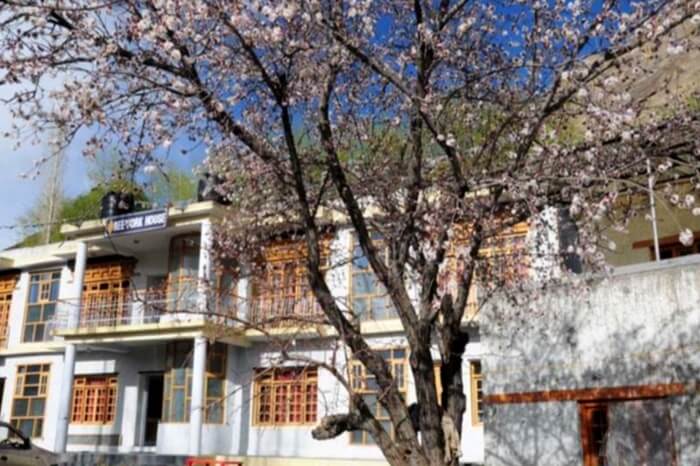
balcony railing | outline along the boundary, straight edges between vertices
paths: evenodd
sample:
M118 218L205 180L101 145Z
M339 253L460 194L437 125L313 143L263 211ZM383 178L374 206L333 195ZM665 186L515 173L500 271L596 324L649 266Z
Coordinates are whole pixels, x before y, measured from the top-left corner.
M309 293L305 293L302 297L292 296L273 296L267 295L257 296L253 296L249 302L248 311L248 320L253 324L268 327L277 327L290 325L295 326L322 323L324 315L313 294Z
M56 314L51 325L51 330L64 331L109 327L142 325L146 324L169 323L194 321L205 317L200 310L197 294L193 294L189 296L176 296L169 294L164 290L151 290L139 292L131 292L127 290L106 290L102 292L92 292L85 295L80 303L76 300L61 300Z

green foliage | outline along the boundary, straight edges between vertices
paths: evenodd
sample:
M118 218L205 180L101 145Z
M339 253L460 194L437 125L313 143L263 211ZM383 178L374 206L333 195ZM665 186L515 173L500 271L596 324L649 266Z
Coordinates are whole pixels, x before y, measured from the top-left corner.
M154 175L148 187L148 199L153 203L161 205L183 201L191 201L196 199L197 191L197 183L195 177L191 174L174 166L170 166Z
M112 182L98 185L87 192L72 198L64 198L59 204L56 224L50 225L50 233L49 242L57 242L65 239L60 231L60 225L68 223L78 223L88 220L99 218L102 199L106 193L113 191L130 192L134 194L136 210L148 205L149 201L141 187L135 183L131 183L121 180L116 180ZM19 221L27 226L24 230L22 240L14 247L28 247L46 244L46 226L41 225L41 212L44 203L40 203Z

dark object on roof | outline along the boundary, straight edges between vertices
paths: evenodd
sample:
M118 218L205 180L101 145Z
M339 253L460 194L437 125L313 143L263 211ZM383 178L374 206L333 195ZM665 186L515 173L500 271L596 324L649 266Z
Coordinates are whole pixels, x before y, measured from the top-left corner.
M109 191L103 196L101 204L100 217L105 218L112 217L133 212L135 204L134 197L132 193Z
M198 181L197 192L197 202L206 201L213 201L223 205L229 205L231 202L222 194L218 188L223 182L221 178L215 175L211 175L210 173L204 173L203 177Z

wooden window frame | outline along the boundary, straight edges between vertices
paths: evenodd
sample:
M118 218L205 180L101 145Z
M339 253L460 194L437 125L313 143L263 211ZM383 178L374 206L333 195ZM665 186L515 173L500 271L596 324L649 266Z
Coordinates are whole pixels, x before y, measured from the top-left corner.
M443 388L442 384L441 375L442 361L433 361L433 372L435 383L437 399L438 405L442 406L442 394Z
M398 384L398 389L406 401L408 390L408 373L410 369L408 362L408 349L405 347L389 347L374 349L375 352L389 352L389 358L383 358L389 366L392 375ZM350 385L354 393L364 396L374 396L380 393L378 389L370 388L367 383L369 379L374 379L374 375L368 374L364 365L356 359L352 359L349 364L350 376ZM349 441L351 445L366 446L374 446L376 445L370 434L364 431L357 431L349 433ZM375 418L381 423L390 427L388 433L393 439L395 434L393 426L390 421L388 414L379 401L377 401L374 414ZM397 377L397 368L401 368L401 375ZM397 357L397 352L402 352L403 356ZM362 438L358 443L356 436Z
M188 341L176 341L168 344L166 348L166 369L164 373L163 402L163 423L180 424L189 422L191 404L192 370L191 365L192 343ZM216 343L207 347L207 356L204 385L204 412L203 423L208 424L223 424L226 419L226 388L227 384L226 375L228 346L222 343ZM184 411L182 420L172 420L171 414L174 403L174 389L184 389ZM210 380L221 380L221 395L212 395L209 388ZM179 347L185 347L189 350L183 359L183 365L177 364L178 356L177 352ZM184 371L184 382L176 384L176 373L179 369ZM213 406L216 406L221 414L220 419L212 421ZM211 370L215 358L219 359L220 371Z
M368 321L398 319L398 315L389 295L388 290L384 290L384 286L380 283L373 270L371 265L363 253L358 256L355 254L356 248L361 248L355 234L350 234L350 255L348 279L348 301L353 312L358 320L363 321ZM371 293L359 293L355 291L355 277L364 274L370 274L373 284ZM376 318L372 311L372 302L379 299L384 300L384 311L387 317ZM382 239L373 234L372 240L380 254L384 256L385 261L388 257L389 252ZM356 300L363 302L363 308L358 317L355 304ZM360 268L356 265L356 260L363 260L367 261L367 269Z
M15 388L11 410L11 416L10 421L12 426L22 431L21 426L23 422L32 421L32 433L24 432L25 435L32 438L42 438L43 434L44 420L49 391L50 371L51 363L20 364L16 368ZM24 415L17 415L17 406L20 401L26 401L26 410ZM31 414L35 403L40 400L43 404L40 415L35 414ZM28 377L37 378L37 382L27 382ZM28 394L34 390L36 390L36 394Z
M22 330L22 343L41 342L47 341L51 338L47 331L47 326L52 320L57 310L58 298L60 291L61 271L55 269L33 272L29 276L29 292L25 309L24 320ZM39 319L30 321L29 316L30 308L34 306L39 306ZM34 284L37 284L37 301L31 302L31 291ZM51 290L54 284L57 286L55 299L51 300ZM42 328L42 338L37 338L38 328ZM27 340L27 330L31 328L31 338ZM47 308L53 304L53 311L48 313ZM34 277L40 278L34 282ZM44 276L49 278L42 278Z
M479 426L483 425L483 409L484 405L483 394L483 375L480 360L469 360L470 380L470 398L471 420L473 426Z
M118 401L118 376L114 374L98 375L78 375L74 377L73 391L71 409L71 424L86 425L112 425L116 417Z
M673 250L671 258L680 257L677 251L677 249L687 248L681 244L678 239L678 235L672 235L670 236L666 236L658 239L660 250L669 249ZM651 261L655 260L654 241L652 240L640 240L642 241L637 241L632 244L633 249L647 248L649 252L649 257ZM693 245L689 247L696 250L690 254L695 254L700 252L700 231L694 231L693 236L694 240Z
M238 292L238 277L231 267L224 266L218 269L215 274L215 286L211 295L213 299L213 306L216 316L222 318L226 317L233 318L237 317L240 298ZM226 280L230 280L230 284L226 285Z
M0 348L7 348L9 334L9 320L12 301L13 297L13 293L16 287L18 277L15 275L5 275L0 277Z
M514 251L523 250L525 255L524 260L517 263L517 269L513 269L512 264L506 263L505 278L509 280L526 274L530 267L528 254L525 247L527 235L531 226L526 222L520 222L509 227L505 228L496 236L487 240L479 250L478 257L487 262L494 257L511 255ZM460 271L460 251L468 243L469 231L464 225L457 225L454 229L454 234L448 249L448 273L458 275ZM473 279L468 298L465 316L472 319L478 314L480 307L479 295L482 291L478 283L478 273ZM456 281L451 285L455 293Z
M609 427L608 402L587 402L583 403L579 403L579 411L581 431L581 442L583 457L583 466L602 466L606 463L600 461L600 452L596 452L594 442L595 442L593 429L596 427L593 423L593 419L595 411L602 411L605 417L606 431Z
M308 282L305 261L306 252L303 240L276 240L264 246L261 255L255 265L258 270L251 278L250 284L251 320L270 325L285 325L289 320L293 323L309 318L314 321L323 316L322 310L317 302ZM326 271L330 250L330 241L325 237L321 242L321 264L322 271Z
M700 242L695 242L690 246L685 246L679 242L659 244L660 260L672 259L700 253ZM655 260L655 251L654 246L649 247L650 260ZM670 253L670 257L663 258L666 252Z
M316 423L318 418L318 367L314 366L290 367L260 368L255 370L253 393L252 425L258 427L282 427L312 425ZM267 406L267 410L263 410L263 406Z
M131 299L130 290L134 264L133 260L114 261L88 264L86 268L81 303L80 322L82 326L99 324L110 325L122 323L129 319Z
M186 233L174 236L170 239L166 287L166 302L164 307L171 312L181 309L180 304L182 302L189 303L197 300L199 276L198 275L201 250L201 237L200 233ZM183 274L186 269L184 265L187 253L197 252L191 256L197 256L197 272L192 276ZM194 296L188 296L185 294L194 293ZM174 269L174 262L177 262L177 267ZM191 246L189 242L193 242Z

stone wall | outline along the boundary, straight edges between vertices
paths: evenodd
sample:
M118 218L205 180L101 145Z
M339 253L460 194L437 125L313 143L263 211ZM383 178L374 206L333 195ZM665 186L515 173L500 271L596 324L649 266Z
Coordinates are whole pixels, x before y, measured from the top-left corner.
M700 465L700 426L696 382L700 373L700 256L690 257L618 268L610 277L597 277L575 287L569 286L549 290L519 305L495 301L485 309L481 320L484 349L485 395L628 386L686 384L687 395L668 398L672 419L677 458L680 465ZM486 465L577 465L582 463L578 403L574 400L527 403L493 404L487 408L485 435Z

